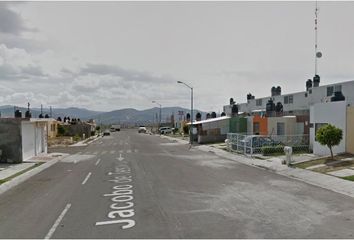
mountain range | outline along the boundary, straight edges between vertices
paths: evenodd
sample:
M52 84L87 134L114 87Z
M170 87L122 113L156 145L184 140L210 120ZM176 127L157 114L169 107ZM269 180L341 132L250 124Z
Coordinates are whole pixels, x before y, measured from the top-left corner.
M83 108L78 108L72 107L70 108L58 108L52 109L52 117L56 118L60 117L63 118L67 116L71 118L79 118L82 120L94 119L97 123L102 124L127 124L142 125L154 123L158 123L159 119L159 115L160 109L156 107L154 108L143 110L138 110L131 108L117 110L106 112L94 111ZM182 120L187 113L191 113L189 109L178 107L166 107L161 109L161 122L170 122L171 115L174 115L174 120ZM0 106L0 112L2 117L14 117L14 106L10 105L6 105L4 106ZM41 109L35 108L30 109L32 117L37 117L41 114ZM22 107L16 107L22 112L23 117L28 108ZM46 108L43 108L43 115L48 114L50 117L50 109ZM194 117L197 112L201 113L204 120L206 113L198 110L194 110ZM178 112L183 112L184 116L180 116Z

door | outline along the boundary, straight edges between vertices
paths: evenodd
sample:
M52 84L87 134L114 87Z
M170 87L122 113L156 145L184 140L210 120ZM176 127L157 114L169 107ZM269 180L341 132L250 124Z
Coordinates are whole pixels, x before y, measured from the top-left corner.
M283 123L277 123L277 135L284 135L285 133L285 123L281 122Z

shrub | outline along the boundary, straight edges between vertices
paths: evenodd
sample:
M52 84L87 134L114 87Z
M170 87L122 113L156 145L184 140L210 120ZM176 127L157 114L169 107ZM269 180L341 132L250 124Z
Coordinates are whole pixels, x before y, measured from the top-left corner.
M332 147L335 146L339 145L339 144L343 137L343 133L342 130L330 124L329 124L322 127L317 131L316 136L317 141L322 145L326 145L330 150L331 154L331 158L333 159L333 152Z
M276 145L278 146L263 146L261 151L264 156L268 156L276 154L280 154L284 153L284 146L280 145Z
M78 141L82 139L81 138L77 133L73 138L74 141Z
M58 127L58 135L61 136L65 135L65 131L66 132L64 127L63 126L59 124Z

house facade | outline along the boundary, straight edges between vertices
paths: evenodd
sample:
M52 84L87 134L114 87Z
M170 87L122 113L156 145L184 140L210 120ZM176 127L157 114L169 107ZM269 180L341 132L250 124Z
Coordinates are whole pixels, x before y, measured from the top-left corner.
M48 136L47 119L21 118L0 118L0 161L8 163L19 163L27 160L33 157L38 155L47 153L47 138Z

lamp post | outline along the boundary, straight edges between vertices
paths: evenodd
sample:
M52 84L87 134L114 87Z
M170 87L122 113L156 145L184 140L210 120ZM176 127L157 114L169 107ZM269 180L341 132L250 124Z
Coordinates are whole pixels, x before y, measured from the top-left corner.
M161 104L155 101L152 101L152 103L154 103L158 104L160 108L159 119L159 123L158 128L162 127L161 126L161 119L162 109L161 111L162 105Z
M190 135L190 143L192 146L193 139L193 135L192 137L193 131L192 132L193 126L193 87L192 87L181 81L177 81L177 83L182 84L191 89L191 120Z

